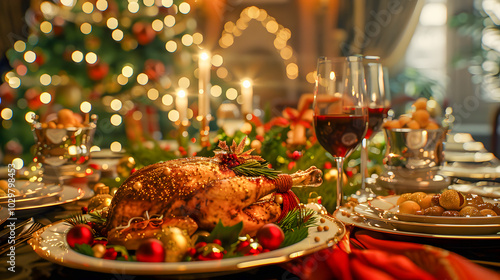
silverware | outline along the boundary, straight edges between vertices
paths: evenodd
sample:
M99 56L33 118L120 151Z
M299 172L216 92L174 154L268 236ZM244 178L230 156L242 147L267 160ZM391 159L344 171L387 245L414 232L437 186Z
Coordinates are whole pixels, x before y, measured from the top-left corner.
M17 234L14 240L15 242L12 244L7 243L1 246L0 249L0 255L2 255L7 252L11 250L11 246L15 248L23 244L32 237L33 234L39 229L43 227L43 224L37 222L33 222L28 228L24 228L22 232L18 234Z
M14 231L18 232L17 231L21 228L23 228L27 225L31 223L34 223L34 218L32 217L28 219L21 222L16 222L15 224ZM8 235L9 235L12 230L10 227L6 227L6 225L4 230L0 231L0 243L2 243L6 240ZM5 225L10 224L11 220L7 220L5 223ZM18 234L19 233L16 233L16 237Z

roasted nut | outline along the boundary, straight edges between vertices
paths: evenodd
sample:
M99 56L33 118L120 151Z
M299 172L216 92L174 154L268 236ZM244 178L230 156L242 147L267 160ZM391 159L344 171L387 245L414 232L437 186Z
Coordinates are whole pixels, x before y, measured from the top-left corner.
M476 194L467 194L465 195L466 201L466 205L469 206L473 206L477 208L477 205L485 203L482 197Z
M421 209L419 205L414 201L410 200L402 202L399 206L399 213L404 214L416 214L416 210L417 211Z
M444 208L443 208L440 206L430 206L432 207L425 208L424 211L424 215L435 216L442 216L442 215L444 212Z
M480 214L483 216L497 216L497 214L495 213L496 212L490 209L482 209L481 211L480 209Z
M462 209L465 205L466 202L463 194L454 190L445 190L441 195L439 201L440 206L441 206L447 210L458 210Z
M480 211L476 208L472 206L466 206L460 210L459 214L464 217L481 216L481 215Z
M446 210L448 211L444 211L442 214L442 216L449 216L456 217L460 216L459 212L454 210Z
M397 205L398 205L405 201L410 200L410 198L412 195L412 193L403 193L405 194L401 194L397 201Z

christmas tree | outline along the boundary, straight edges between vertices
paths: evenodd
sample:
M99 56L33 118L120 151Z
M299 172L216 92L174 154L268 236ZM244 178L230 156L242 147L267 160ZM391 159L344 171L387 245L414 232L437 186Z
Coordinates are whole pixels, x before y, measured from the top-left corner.
M142 140L149 137L157 139L168 138L162 132L173 131L181 113L176 111L176 92L183 88L197 96L198 91L198 60L202 47L203 35L197 31L197 22L194 16L195 7L185 1L173 0L143 0L139 1L97 0L86 1L74 0L60 0L52 2L43 0L36 10L28 11L31 31L26 41L18 40L6 54L13 69L2 76L5 82L0 89L2 120L0 144L4 147L9 143L7 155L13 155L19 152L18 142L24 148L34 144L29 125L33 111L42 118L62 108L68 108L76 112L97 113L99 120L95 143L108 148L111 141L127 142L126 137L132 140ZM197 99L192 99L191 106L185 112L187 118L197 117ZM25 148L24 153L26 158L31 153ZM4 163L10 162L11 158L5 157Z

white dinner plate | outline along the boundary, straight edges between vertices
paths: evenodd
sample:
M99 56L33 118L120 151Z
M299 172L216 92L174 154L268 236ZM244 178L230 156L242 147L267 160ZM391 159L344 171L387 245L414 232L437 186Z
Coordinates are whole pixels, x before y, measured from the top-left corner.
M66 241L66 234L71 226L60 221L45 227L35 233L29 243L38 255L48 260L61 265L73 268L108 273L143 275L177 275L236 272L255 267L286 262L292 259L306 255L331 246L337 243L345 235L345 227L341 222L328 216L323 216L326 221L323 225L328 225L330 229L326 231L319 231L314 227L309 228L309 236L305 239L290 246L253 256L236 257L219 260L164 263L153 263L109 260L87 256L70 249Z
M495 181L500 180L500 166L486 166L479 164L464 164L456 162L452 164L445 164L439 171L440 174L446 176L461 178L472 180L493 180Z
M473 235L474 230L473 228L469 230L465 228L472 224L477 230L477 234L486 234L483 232L498 229L500 232L500 216L488 217L484 216L474 217L460 217L438 216L403 214L398 212L399 208L397 201L400 196L398 195L392 195L394 196L380 197L376 198L367 203L360 204L355 207L355 211L371 218L377 218L386 219L391 222L395 221L404 222L421 223L423 227L436 227L436 231L441 231L440 226L446 230L449 226L444 225L452 225L456 228L464 227L464 230L468 230ZM484 198L485 202L495 203L493 199ZM483 230L483 226L491 228ZM453 226L449 228L453 230ZM479 224L482 227L478 227Z
M445 151L444 153L444 157L446 161L457 162L465 162L478 163L487 162L491 161L495 159L495 157L493 153L485 152L457 152Z
M333 214L339 220L346 224L373 231L403 236L431 238L465 240L500 240L500 234L485 234L481 235L473 234L446 234L430 233L398 229L391 224L380 220L371 219L366 217L360 216L354 213L351 208L342 207Z
M445 145L445 153L449 151L464 152L476 152L485 151L485 148L483 143L479 142L471 142L461 143L445 142L444 147Z

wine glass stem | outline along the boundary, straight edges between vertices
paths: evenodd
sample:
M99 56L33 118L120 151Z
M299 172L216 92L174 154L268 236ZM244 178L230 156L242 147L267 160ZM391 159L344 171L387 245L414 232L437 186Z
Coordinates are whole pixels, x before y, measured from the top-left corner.
M368 164L368 152L367 141L369 141L365 138L362 139L361 148L361 160L360 164L361 180L361 189L365 191L366 185L366 181L368 170L367 166Z
M335 159L337 167L338 174L337 179L336 198L336 209L338 209L342 206L343 202L343 168L344 158L342 157L335 157Z

